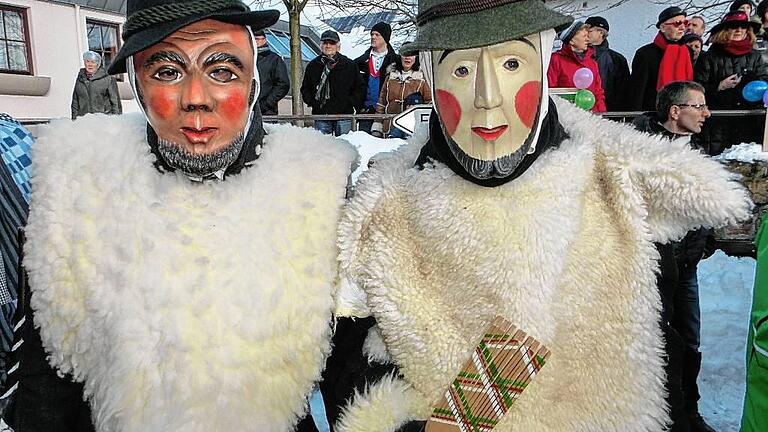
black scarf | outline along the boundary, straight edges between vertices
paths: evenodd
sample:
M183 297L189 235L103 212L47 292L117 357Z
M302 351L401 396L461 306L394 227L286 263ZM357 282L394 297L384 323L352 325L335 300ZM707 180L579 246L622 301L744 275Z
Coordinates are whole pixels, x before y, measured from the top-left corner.
M261 147L266 133L263 127L262 118L258 104L256 104L252 112L250 129L245 139L240 153L236 160L225 170L224 176L234 175L239 173L244 168L251 165L259 156L259 152L257 152L257 147ZM164 159L158 151L158 137L151 125L147 124L147 140L151 150L156 158L154 165L160 172L171 172L176 171Z
M490 187L500 186L518 177L529 168L536 159L548 149L558 147L562 141L568 137L567 133L559 122L557 111L553 101L550 98L548 112L543 121L536 145L536 152L524 156L521 162L509 176L501 178L478 179L469 174L458 161L449 148L439 123L438 118L434 110L430 118L430 138L422 148L415 164L421 169L432 160L446 164L449 168L464 179L481 186Z
M318 104L321 109L330 98L330 87L329 76L331 72L337 64L339 57L338 53L332 57L324 56L326 55L321 56L321 60L324 66L317 88L316 87L315 99L318 103Z

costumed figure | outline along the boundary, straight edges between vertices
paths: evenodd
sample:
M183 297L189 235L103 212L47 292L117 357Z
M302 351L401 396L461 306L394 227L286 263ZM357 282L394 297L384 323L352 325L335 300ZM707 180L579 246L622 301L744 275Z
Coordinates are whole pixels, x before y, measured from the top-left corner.
M371 382L352 399L337 423L337 431L394 431L436 415L435 401L464 387L457 374L490 323L500 315L551 351L546 365L497 422L493 431L660 431L669 420L664 401L663 342L659 324L661 306L655 278L658 256L654 243L679 238L694 227L726 224L748 216L752 207L748 195L727 170L682 143L651 136L587 113L564 101L549 99L546 73L555 30L570 20L535 0L454 1L419 0L418 38L403 50L420 50L422 69L432 84L435 104L427 136L417 135L395 152L375 157L372 167L361 176L342 219L340 241L343 282L337 314L376 320L362 346L372 366L391 361L400 372ZM474 430L474 419L456 430ZM466 411L460 393L455 408Z
M113 74L127 72L144 115L88 116L73 122L56 121L40 133L35 155L31 205L24 262L29 274L34 321L53 367L83 383L96 431L273 431L316 430L307 414L307 402L330 351L330 323L337 270L337 227L355 152L347 143L295 126L264 126L258 109L253 109L259 94L256 55L251 31L266 28L278 20L278 11L252 11L239 0L180 1L128 0L123 46L108 70Z

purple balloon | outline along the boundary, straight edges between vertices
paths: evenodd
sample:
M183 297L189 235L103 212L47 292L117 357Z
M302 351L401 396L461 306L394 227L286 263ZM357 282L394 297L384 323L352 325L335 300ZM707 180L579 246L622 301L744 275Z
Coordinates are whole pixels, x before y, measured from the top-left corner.
M579 69L574 73L573 80L575 87L579 89L585 89L592 85L594 78L593 74L591 70L585 67Z
M763 95L762 101L763 100L765 106L768 107L768 91L766 91Z

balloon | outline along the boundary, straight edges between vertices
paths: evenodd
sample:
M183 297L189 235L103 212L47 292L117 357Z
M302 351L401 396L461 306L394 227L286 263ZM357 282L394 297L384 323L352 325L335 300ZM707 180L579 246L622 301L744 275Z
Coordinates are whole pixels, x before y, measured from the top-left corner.
M573 80L575 87L579 89L585 89L592 85L594 78L593 74L591 70L585 67L579 69L574 73Z
M758 101L763 100L766 90L768 90L768 84L764 81L760 80L756 80L748 83L742 90L742 95L747 101L754 102Z
M595 104L596 100L594 95L591 91L584 89L577 91L574 102L577 107L587 110L591 109Z
M768 107L768 91L766 91L763 95L763 102L766 107Z

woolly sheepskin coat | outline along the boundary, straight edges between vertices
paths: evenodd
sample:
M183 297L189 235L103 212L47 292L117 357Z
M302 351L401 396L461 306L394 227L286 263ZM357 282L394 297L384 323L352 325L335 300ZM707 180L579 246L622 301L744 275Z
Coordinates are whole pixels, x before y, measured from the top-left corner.
M29 273L35 319L52 366L84 383L86 396L91 401L94 423L98 432L181 431L291 431L305 412L309 393L319 377L330 348L330 321L337 270L337 229L347 178L357 153L347 143L324 136L315 131L288 126L268 127L262 154L251 167L223 182L193 183L180 173L158 173L145 138L145 119L139 115L88 116L75 122L54 122L36 143L32 199L28 226L25 265Z
M659 431L668 418L664 401L663 343L659 323L660 299L655 285L658 254L653 244L679 238L691 228L726 224L748 216L751 206L747 193L721 165L690 149L686 142L674 142L640 133L630 127L598 118L558 99L559 118L570 137L543 155L518 179L491 189L465 181L440 162L420 170L413 166L425 137L393 153L378 157L370 170L362 175L341 222L341 260L346 283L338 313L376 318L386 352L367 340L368 355L380 359L387 351L403 376L379 381L354 398L337 425L339 431L393 431L408 420L429 418L431 405L447 389L493 316L500 314L551 349L550 360L493 432L526 431Z

